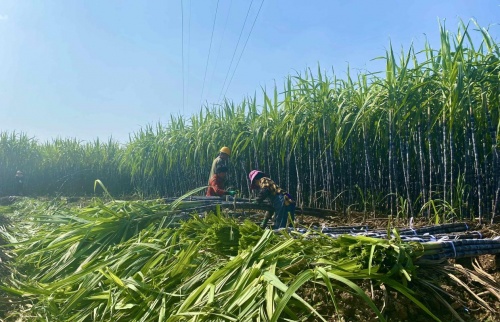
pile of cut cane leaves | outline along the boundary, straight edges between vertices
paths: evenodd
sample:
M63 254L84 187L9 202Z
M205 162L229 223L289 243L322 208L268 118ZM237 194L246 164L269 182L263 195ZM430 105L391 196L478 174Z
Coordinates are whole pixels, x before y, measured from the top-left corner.
M382 322L386 319L379 306L360 285L365 281L401 294L428 315L429 319L440 320L422 301L422 295L414 289L430 290L426 295L432 294L460 320L460 315L446 301L446 293L430 280L421 278L429 268L416 266L415 261L427 252L420 242L405 243L397 238L385 239L345 235L335 238L314 231L314 237L293 231L274 232L262 229L251 221L239 222L222 214L188 215L182 212L182 202L167 204L159 200L145 201L94 201L87 206L72 207L63 203L27 200L14 204L3 216L16 219L1 230L2 237L10 243L1 248L13 259L6 264L11 274L2 277L1 290L28 302L30 320L71 321L272 321L342 320L344 303L338 295L340 291L356 295ZM305 295L304 288L312 285L327 292L334 316L324 316L318 310L318 304ZM492 296L499 296L498 285L483 278L484 288ZM496 310L485 302L485 309ZM447 271L452 276L458 271ZM17 312L9 312L14 318Z

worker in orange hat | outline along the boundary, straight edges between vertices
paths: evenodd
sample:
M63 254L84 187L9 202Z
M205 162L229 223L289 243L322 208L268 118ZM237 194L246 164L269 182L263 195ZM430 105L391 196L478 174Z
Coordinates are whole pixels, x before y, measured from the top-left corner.
M216 168L223 167L229 168L229 159L231 152L231 151L228 147L224 146L220 150L218 155L213 161L208 182L210 182L210 179L214 176ZM227 178L224 180L227 181Z

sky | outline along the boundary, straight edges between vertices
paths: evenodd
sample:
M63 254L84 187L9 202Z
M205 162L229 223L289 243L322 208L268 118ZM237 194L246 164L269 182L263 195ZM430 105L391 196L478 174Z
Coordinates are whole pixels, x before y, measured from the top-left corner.
M378 1L324 0L164 0L160 1L116 0L0 0L0 132L24 132L42 143L57 138L75 138L84 142L113 139L126 144L132 135L147 125L166 124L172 115L189 117L203 107L219 104L224 97L239 104L247 95L260 97L263 87L271 91L276 83L280 90L286 77L303 73L308 68L332 71L340 78L345 78L348 68L353 72L375 72L383 70L384 62L373 58L383 56L390 43L399 52L400 48L408 49L411 44L422 50L427 39L433 48L439 48L439 21L444 22L449 32L456 33L460 20L468 23L472 17L483 27L488 28L495 41L500 42L500 0L422 0L416 1L382 0Z

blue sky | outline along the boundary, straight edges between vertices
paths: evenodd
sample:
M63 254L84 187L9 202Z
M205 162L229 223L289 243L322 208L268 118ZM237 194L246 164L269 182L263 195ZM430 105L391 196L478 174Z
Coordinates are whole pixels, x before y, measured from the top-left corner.
M38 1L0 0L0 131L22 131L42 141L57 137L74 137L84 141L113 138L126 143L130 134L149 124L168 121L171 114L188 116L199 111L202 103L217 104L223 95L237 103L265 87L271 90L275 81L279 88L287 75L293 75L319 63L323 69L334 70L338 77L345 77L347 69L376 72L383 69L383 62L371 60L384 54L390 42L398 49L403 46L406 50L413 41L416 49L422 49L426 36L433 47L437 48L439 35L438 19L446 19L446 28L455 34L460 17L465 22L474 17L482 27L490 27L490 34L500 42L500 0L341 1L251 0L196 0L140 1L66 0Z

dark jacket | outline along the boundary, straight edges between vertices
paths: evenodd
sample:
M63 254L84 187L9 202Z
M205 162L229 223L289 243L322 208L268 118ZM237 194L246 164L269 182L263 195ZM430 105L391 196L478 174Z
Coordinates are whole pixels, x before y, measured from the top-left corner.
M220 167L227 167L229 166L229 162L228 159L224 159L219 156L218 157L214 159L212 164L210 173L209 178L209 183L210 185L210 181L215 173L216 169Z

